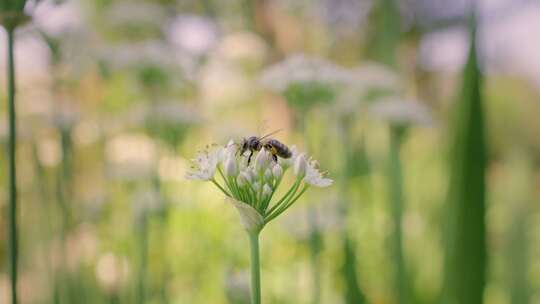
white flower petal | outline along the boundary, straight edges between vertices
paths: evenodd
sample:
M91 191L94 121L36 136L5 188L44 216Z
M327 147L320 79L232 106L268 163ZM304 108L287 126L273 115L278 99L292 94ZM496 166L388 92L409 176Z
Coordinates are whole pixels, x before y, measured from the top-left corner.
M200 180L207 181L212 179L214 175L218 161L221 150L217 150L213 151L206 151L198 153L195 159L192 159L193 166L191 171L186 175L186 178L192 180Z
M230 156L229 156L225 162L224 168L226 176L233 177L237 176L238 172L238 165L235 158Z
M257 172L264 172L264 171L270 162L270 158L269 153L265 150L261 150L257 155L255 161L255 167Z
M282 167L278 164L275 164L272 169L272 173L275 179L279 179L283 175L283 171Z
M333 184L333 179L325 178L323 175L317 168L317 162L315 161L311 161L307 164L306 169L306 174L303 181L310 185L318 187L327 187Z
M295 159L294 168L294 172L297 177L301 178L305 176L306 172L307 163L306 158L304 153L302 153Z

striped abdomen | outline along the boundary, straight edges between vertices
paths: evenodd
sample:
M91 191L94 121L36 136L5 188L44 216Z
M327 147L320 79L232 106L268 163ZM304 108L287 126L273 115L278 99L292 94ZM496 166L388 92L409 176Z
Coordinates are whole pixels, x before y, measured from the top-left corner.
M273 154L283 158L289 158L293 155L291 151L286 145L275 139L268 139L265 143L265 148L271 152Z

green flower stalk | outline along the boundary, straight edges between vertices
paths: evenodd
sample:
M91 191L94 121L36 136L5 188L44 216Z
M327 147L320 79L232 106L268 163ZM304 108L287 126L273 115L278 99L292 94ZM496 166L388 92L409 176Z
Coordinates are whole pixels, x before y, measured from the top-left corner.
M403 248L403 231L402 227L404 211L406 207L403 186L404 182L402 172L402 163L400 155L403 141L406 139L406 134L411 126L431 125L432 121L430 111L421 104L415 101L407 101L397 97L386 97L378 100L370 109L372 114L385 120L389 126L389 139L388 168L387 172L388 178L389 204L393 227L393 231L391 237L391 248L394 265L394 280L396 299L396 303L402 304L411 302L411 287L407 280L410 276L405 263L405 254Z
M259 235L264 226L283 213L293 205L311 186L320 187L328 187L334 182L319 171L317 161L307 157L304 153L298 154L295 148L292 148L292 157L288 159L279 158L276 162L270 153L263 149L256 153L248 165L249 151L244 154L239 154L238 145L231 141L225 147L221 147L199 153L193 161L192 171L187 175L187 179L210 181L225 194L228 201L236 208L239 213L242 225L249 235L251 254L251 296L253 304L261 304L259 241ZM283 182L285 174L291 166L295 177L293 183L288 185L288 190L278 199L275 194Z
M24 11L26 0L2 0L0 3L0 23L5 29L7 33L7 73L8 129L9 140L7 148L8 160L8 196L8 221L9 227L8 231L9 265L9 272L11 284L11 302L15 304L18 302L17 297L17 280L18 246L17 223L17 196L16 173L16 122L15 99L15 78L14 37L15 29L21 24L25 22L28 18Z

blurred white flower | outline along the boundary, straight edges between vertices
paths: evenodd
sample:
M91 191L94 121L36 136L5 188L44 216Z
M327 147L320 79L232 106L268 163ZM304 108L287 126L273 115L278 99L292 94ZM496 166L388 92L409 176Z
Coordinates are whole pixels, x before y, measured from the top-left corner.
M45 42L38 35L22 35L17 38L16 47L17 56L15 56L15 62L17 69L17 77L20 81L20 87L25 88L25 84L31 84L32 89L36 88L38 84L48 81L50 77L49 60L49 50ZM2 58L6 58L7 50L7 44L1 42L0 47L0 55ZM3 60L0 63L0 69L5 70L7 61ZM23 99L25 94L29 94L31 90L19 90ZM0 74L0 81L5 82L5 73ZM5 34L2 30L0 33L0 39L5 40Z
M115 27L128 27L153 28L159 29L166 19L167 18L167 14L165 10L161 5L145 1L129 1L125 0L123 1L114 1L108 10L105 14L105 17L109 25Z
M248 79L247 75L236 66L231 63L221 60L211 60L203 66L199 72L196 81L199 87L201 94L201 99L204 103L208 111L219 111L221 105L225 105L230 106L251 99L254 95L252 88L252 82Z
M40 162L43 166L48 167L53 167L59 164L63 156L62 153L62 149L58 139L44 137L39 139L37 143L37 155Z
M143 134L133 134L122 134L114 136L106 143L105 152L107 162L111 165L107 168L114 177L125 179L138 179L147 177L155 173L158 160L157 148L153 140L149 137Z
M415 101L406 100L396 97L387 97L378 100L371 106L370 111L372 114L385 120L392 125L406 126L413 125L432 125L432 118L430 112L427 107Z
M52 0L47 0L45 1L41 1L35 8L32 15L33 22L39 29L44 31L47 34L56 37L65 32L70 31L82 27L85 22L82 12L81 3L79 0L73 0L61 2Z
M250 32L238 32L224 36L218 47L214 59L218 60L222 60L240 67L247 68L248 70L259 67L264 61L266 57L266 45L263 39L256 35Z
M399 89L401 85L401 82L398 73L383 65L375 62L366 62L352 69L351 72L356 80L356 83L360 85L361 88L369 90L382 90L395 91Z
M111 252L107 252L99 257L96 265L95 272L97 279L98 283L108 292L114 292L127 282L129 274L129 265L128 261L125 257L119 256Z
M160 100L149 103L140 103L140 105L133 107L128 116L128 123L134 127L135 127L149 123L153 125L164 125L173 126L179 128L192 126L202 122L202 117L191 105L181 102L173 100Z
M373 5L373 1L359 0L324 0L316 2L320 3L315 8L317 15L321 16L323 20L327 23L328 29L339 35L358 35L358 32L360 25L366 23L370 12Z
M100 51L101 55L100 57L111 66L115 68L131 68L149 64L166 67L178 65L174 57L174 50L168 45L160 41L145 40L141 42L134 42L114 44L110 44Z
M259 79L259 83L264 87L274 91L282 93L291 85L297 83L312 83L333 86L356 85L355 75L348 70L321 58L300 54L296 54L288 57L282 61L265 69L262 73Z
M181 49L195 56L200 56L207 53L217 44L218 36L219 36L217 26L211 19L202 16L192 15L179 15L166 29L166 33L168 40Z

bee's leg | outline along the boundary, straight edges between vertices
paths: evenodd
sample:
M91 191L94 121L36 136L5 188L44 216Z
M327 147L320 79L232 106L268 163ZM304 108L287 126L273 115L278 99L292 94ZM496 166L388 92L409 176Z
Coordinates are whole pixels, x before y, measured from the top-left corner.
M249 165L251 161L251 159L253 155L253 151L250 151L250 153L248 159L247 165L249 166Z
M273 159L277 164L278 160L277 155L276 154L272 154Z

